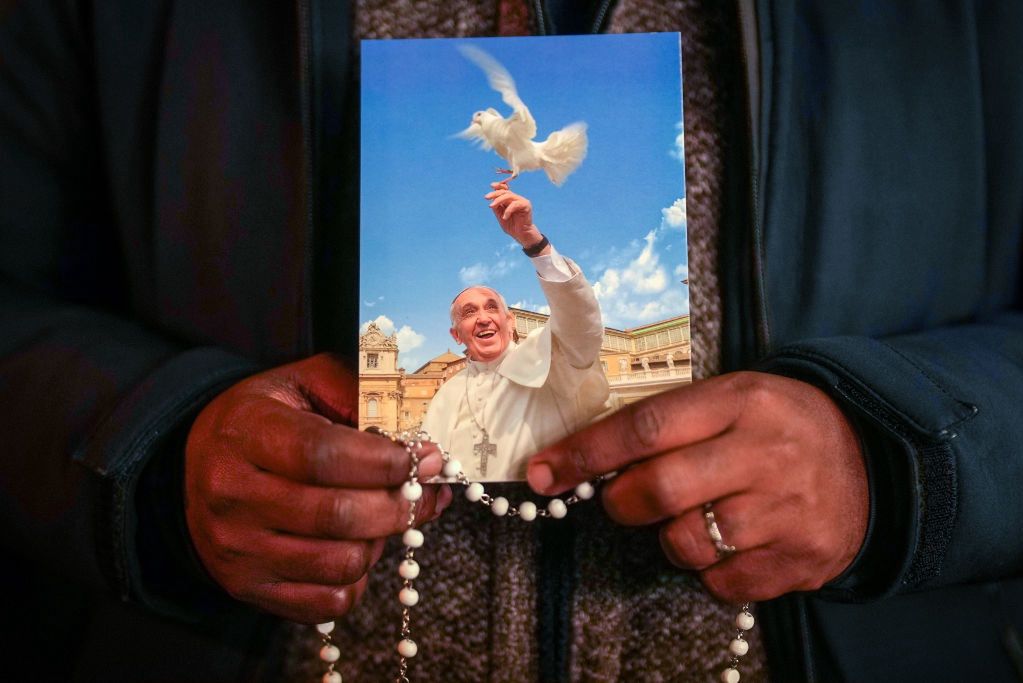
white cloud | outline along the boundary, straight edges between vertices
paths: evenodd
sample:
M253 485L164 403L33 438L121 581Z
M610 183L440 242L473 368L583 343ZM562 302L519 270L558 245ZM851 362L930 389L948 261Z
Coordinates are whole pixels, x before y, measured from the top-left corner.
M404 354L422 346L426 338L423 334L417 332L407 325L403 325L397 332L397 337L400 354Z
M487 267L482 263L477 263L470 266L462 267L459 272L460 279L464 284L469 285L479 282L485 281L488 273Z
M460 268L459 272L459 276L463 284L468 286L487 283L502 277L514 269L519 265L519 261L514 259L500 259L492 264L487 264L480 262Z
M595 294L598 300L610 298L616 294L621 284L621 279L617 269L611 268L607 268L604 272L600 279L593 286Z
M491 269L491 277L498 278L503 276L512 270L518 267L521 262L519 259L501 259Z
M661 210L662 215L661 230L684 230L687 225L686 198L680 198L675 200L671 206Z
M676 125L677 134L672 148L669 152L673 158L684 162L684 136L683 123L679 121Z
M688 311L688 297L682 289L674 287L664 293L662 297L641 303L632 302L627 305L628 311L632 318L641 323L672 317Z
M622 272L621 278L622 282L629 286L632 292L636 294L656 294L664 291L668 283L667 274L659 262L659 255L654 249L654 244L656 240L656 231L650 231L644 239L646 243L639 255Z
M661 224L648 232L642 241L632 241L627 249L632 254L629 259L613 267L595 268L600 273L593 285L594 292L600 303L605 320L612 326L629 327L672 317L688 312L688 291L680 282L688 276L687 264L668 265L662 264L662 256L671 261L676 261L667 255L679 240L678 233L686 230L686 203L683 197L661 210Z
M602 310L606 319L613 321L613 326L628 327L665 319L684 314L688 312L688 292L680 286L672 286L656 297L641 297L624 295L602 303Z
M374 307L376 304L376 302L370 301L363 301L363 304L367 307Z
M394 322L384 315L381 315L370 321L364 321L360 327L360 334L365 334L371 322L376 324L384 334L388 336L394 332Z
M626 271L627 281L634 279L635 281L633 289L638 294L656 294L664 291L667 286L668 282L667 274L663 268L659 267L648 273Z

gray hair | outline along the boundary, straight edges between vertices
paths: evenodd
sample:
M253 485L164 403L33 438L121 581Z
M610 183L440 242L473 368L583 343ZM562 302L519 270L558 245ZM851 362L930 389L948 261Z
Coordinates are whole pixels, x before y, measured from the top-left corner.
M457 300L464 292L477 288L487 290L496 296L503 313L509 312L506 302L502 295L494 289L488 286L479 284L475 284L465 288L458 293L453 299L450 308L450 318L452 327L456 326L460 319L459 315L460 311L456 307Z

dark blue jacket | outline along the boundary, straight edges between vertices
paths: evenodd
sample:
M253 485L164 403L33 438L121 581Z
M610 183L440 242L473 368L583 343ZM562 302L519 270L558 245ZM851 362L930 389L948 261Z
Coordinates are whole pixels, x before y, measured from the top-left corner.
M865 440L872 498L870 532L860 557L847 575L820 596L852 602L838 605L812 596L780 600L772 617L790 624L774 660L827 680L838 672L853 680L1023 680L1023 675L1023 416L1023 71L1020 67L1023 7L1017 3L773 3L759 15L761 96L754 158L755 212L747 260L726 282L735 282L743 270L753 274L734 299L755 323L755 340L734 338L734 368L747 363L809 379L827 389L856 421Z
M218 391L257 367L300 357L325 347L354 358L357 321L357 117L349 82L348 11L325 0L226 4L185 0L144 2L12 2L0 8L0 196L0 534L7 556L8 622L24 624L3 646L47 671L81 680L226 680L257 676L270 621L228 603L201 582L180 514L181 441L193 415ZM819 3L776 0L758 5L745 44L750 89L749 128L735 131L748 144L734 145L721 245L726 369L756 367L813 381L841 402L863 437L871 484L871 520L867 542L849 572L817 595L789 596L764 607L772 668L780 680L951 680L1023 678L1023 304L1023 5L1011 2ZM317 294L349 291L329 311ZM55 643L68 649L54 662Z

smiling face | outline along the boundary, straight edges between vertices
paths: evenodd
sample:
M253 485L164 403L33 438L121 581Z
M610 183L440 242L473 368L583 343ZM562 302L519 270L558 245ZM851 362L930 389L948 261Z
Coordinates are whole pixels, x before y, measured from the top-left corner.
M514 316L508 311L495 291L485 287L471 287L458 295L452 305L453 325L450 332L455 341L466 346L466 355L473 360L488 362L498 359L511 341L514 330Z

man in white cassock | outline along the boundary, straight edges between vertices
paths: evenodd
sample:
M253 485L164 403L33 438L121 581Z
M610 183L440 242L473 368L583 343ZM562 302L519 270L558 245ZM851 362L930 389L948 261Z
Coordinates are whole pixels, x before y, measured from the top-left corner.
M486 286L472 286L459 293L451 303L451 334L457 343L465 344L468 366L443 384L429 406L422 426L425 432L460 461L469 479L485 481L523 480L529 455L588 424L608 407L609 387L598 358L604 330L595 294L577 264L559 254L533 223L531 202L509 190L506 183L492 183L493 191L485 195L503 230L516 240L531 259L551 311L549 322L515 344L515 319L499 293Z

